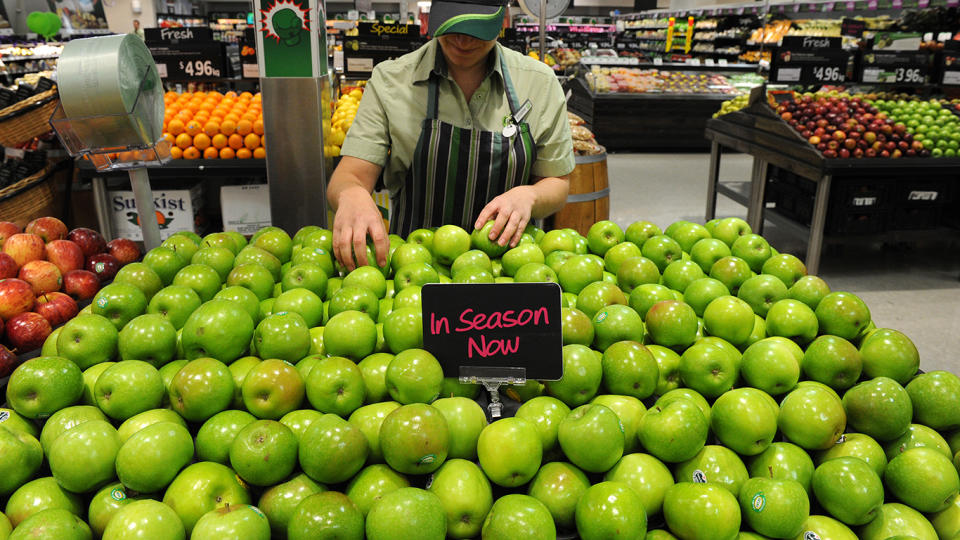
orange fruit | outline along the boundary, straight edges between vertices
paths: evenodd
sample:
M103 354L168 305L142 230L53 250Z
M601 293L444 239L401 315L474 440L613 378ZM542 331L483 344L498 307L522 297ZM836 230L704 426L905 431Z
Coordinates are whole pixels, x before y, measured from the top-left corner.
M250 149L242 148L236 151L236 157L239 159L252 159L252 153Z
M262 134L260 142L261 147L266 147L266 136Z
M211 143L214 148L221 149L227 147L228 143L228 139L227 136L220 133L212 136Z
M175 146L171 148L171 155L172 159L182 159L183 154L181 149L179 147Z
M200 133L195 135L193 139L193 144L197 149L202 151L206 149L211 146L211 140L209 136L204 133Z
M262 135L264 134L264 130L263 123L262 119L258 119L253 122L253 133L257 134L258 135Z
M202 125L198 122L194 120L190 120L192 121L187 122L185 126L185 132L192 137L202 132Z
M171 133L167 132L163 134L163 139L171 143L172 144L175 142L175 138Z
M235 133L237 126L235 120L224 119L220 125L220 133L229 136Z
M184 121L185 122L193 118L193 114L190 110L186 109L183 109L177 113L176 117Z
M183 150L183 158L191 160L195 159L199 159L201 156L201 152L195 147L191 146Z
M246 121L251 123L251 124L257 120L257 116L256 114L251 112L247 112L241 116L241 121Z
M265 149L261 147L259 147L253 150L253 158L258 159L264 159L266 156Z
M217 159L219 156L219 152L216 148L212 147L207 147L203 152L203 159Z
M235 151L231 148L227 147L220 150L220 159L231 159L235 158Z
M234 91L229 91L225 94L224 94L226 98L234 99L237 97L237 93Z
M240 118L239 115L235 114L232 111L224 116L224 120L229 120L235 123L239 122Z
M193 140L191 136L185 133L182 133L176 136L175 142L176 146L181 149L185 149L189 147L193 144Z
M239 135L235 133L235 134L229 136L228 143L229 147L235 150L238 150L244 146L244 139Z
M244 139L244 146L249 149L253 150L260 147L260 136L250 133Z
M245 136L251 133L253 128L251 121L245 120L240 120L237 124L236 133L242 136Z
M211 120L204 125L203 131L207 136L212 137L216 135L220 132L220 126L219 122Z
M167 130L169 133L175 136L183 133L184 129L184 124L181 120L177 119L173 119L168 123Z

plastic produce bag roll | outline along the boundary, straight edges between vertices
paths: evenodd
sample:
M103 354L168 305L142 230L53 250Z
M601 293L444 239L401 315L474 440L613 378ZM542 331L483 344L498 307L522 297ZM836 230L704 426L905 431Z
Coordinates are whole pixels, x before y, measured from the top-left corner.
M126 34L73 40L66 44L58 61L57 77L61 102L65 115L72 120L73 128L89 149L124 146L141 146L154 143L161 138L164 110L163 89L156 65L149 50L139 38L131 34Z

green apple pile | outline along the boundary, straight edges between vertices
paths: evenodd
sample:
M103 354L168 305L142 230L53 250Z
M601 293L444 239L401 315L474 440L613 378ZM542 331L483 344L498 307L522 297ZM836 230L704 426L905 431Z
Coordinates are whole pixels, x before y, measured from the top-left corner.
M877 99L873 102L875 107L887 115L894 124L895 129L904 131L912 135L914 140L922 143L924 148L930 151L932 157L956 157L960 148L960 118L936 100L925 101L900 99L896 100Z
M863 301L849 292L833 291L794 256L779 253L738 217L698 224L681 220L664 229L641 220L624 229L609 221L596 222L585 237L570 229L545 231L529 226L516 248L490 241L491 222L471 233L452 225L391 237L388 264L347 271L333 259L331 231L310 226L291 236L272 226L252 235L178 233L145 255L124 280L102 288L84 312L51 334L38 357L23 363L9 379L0 427L0 539L223 539L309 538L545 540L574 533L584 540L620 538L686 540L956 538L960 531L960 379L945 371L919 374L919 352L905 334L875 326ZM420 288L429 283L496 283L557 281L562 289L563 378L505 388L504 393L521 402L515 415L490 421L476 400L481 388L446 378L437 359L423 348Z

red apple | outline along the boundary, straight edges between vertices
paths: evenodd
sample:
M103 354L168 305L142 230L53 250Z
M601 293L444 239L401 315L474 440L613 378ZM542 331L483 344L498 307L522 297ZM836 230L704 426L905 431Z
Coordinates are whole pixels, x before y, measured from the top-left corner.
M838 152L838 157L843 158L845 159L850 157L851 155L850 151L846 148L841 148Z
M14 259L8 254L0 252L0 279L5 279L13 277L16 277L19 270L19 267Z
M865 153L866 157L872 158L877 156L877 153L875 149L871 147L871 148L866 149L864 153Z
M17 265L21 267L28 262L35 260L42 260L45 256L45 246L42 238L34 234L21 233L10 236L3 245L3 251L13 257Z
M112 255L108 253L100 253L88 257L85 264L85 269L97 275L101 283L113 279L120 267L118 260Z
M35 295L39 295L45 293L55 291L59 291L62 285L62 275L58 267L49 261L39 260L35 260L27 263L21 267L18 275L19 279L26 281L30 284Z
M23 232L36 234L42 238L46 242L63 239L67 238L68 230L65 224L60 220L54 217L40 217L28 223Z
M6 323L7 342L17 351L22 352L31 351L40 348L52 331L50 323L40 314L32 312L25 312L15 316Z
M844 147L848 150L852 150L857 147L857 142L854 138L849 138L844 141Z
M106 251L106 242L100 233L94 230L86 228L77 228L68 233L67 239L76 243L81 249L85 257L89 257L96 254Z
M833 134L833 138L838 141L844 141L846 138L846 133L840 130L836 130Z
M868 131L863 134L863 140L864 140L869 144L873 144L876 139L877 134L872 131Z
M5 221L0 221L0 246L1 248L6 239L15 234L21 233L22 232L19 226L13 222Z
M18 365L18 357L4 345L0 344L0 379L1 379L10 375Z
M47 260L56 265L63 275L72 270L82 269L84 265L84 256L80 247L74 242L67 240L55 240L48 243L45 248Z
M885 149L881 151L879 155L885 158L890 157L891 153L887 150Z
M54 327L63 324L77 315L79 308L75 300L66 294L59 292L51 292L37 296L34 311L42 316Z
M807 139L809 143L816 146L816 145L820 144L821 140L819 136L815 135L812 136Z
M917 152L912 148L905 152L905 156L910 157L915 157L917 156Z
M134 262L140 259L141 253L139 248L136 243L131 240L124 238L117 238L107 243L107 248L110 254L114 256L121 266Z
M853 157L856 158L860 158L864 157L864 151L863 149L858 147L858 148L854 149L853 152Z
M902 153L900 149L895 149L890 155L891 158L900 158L902 155Z
M83 300L93 298L100 289L100 282L99 277L95 273L85 270L73 270L64 274L63 281L63 291L75 300Z
M827 145L828 149L836 151L840 146L840 144L837 140L833 139L829 141L828 140Z
M35 296L29 283L19 279L12 278L10 279L0 280L0 317L6 321L19 314L30 310L33 306L35 302Z
M824 157L829 159L830 158L836 158L837 154L836 150L832 149L828 149L823 152Z

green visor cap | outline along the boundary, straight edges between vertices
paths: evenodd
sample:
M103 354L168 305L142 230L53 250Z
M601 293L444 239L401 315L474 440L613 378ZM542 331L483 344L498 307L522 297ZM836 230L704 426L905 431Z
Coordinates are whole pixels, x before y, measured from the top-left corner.
M447 34L463 34L487 41L496 39L502 30L506 9L502 4L494 5L483 3L451 2L442 1L433 1L429 18L429 33L434 37Z

